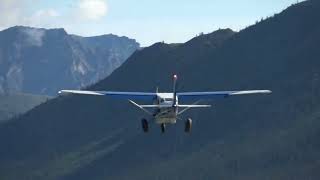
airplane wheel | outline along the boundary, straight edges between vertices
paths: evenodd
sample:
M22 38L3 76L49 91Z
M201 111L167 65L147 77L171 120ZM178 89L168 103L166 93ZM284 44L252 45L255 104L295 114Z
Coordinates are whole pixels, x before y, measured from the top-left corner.
M165 131L165 124L161 124L161 132L164 133Z
M147 133L149 129L148 122L146 119L142 119L142 127L144 132Z
M185 123L185 132L188 133L191 131L192 125L192 119L190 118L188 118Z

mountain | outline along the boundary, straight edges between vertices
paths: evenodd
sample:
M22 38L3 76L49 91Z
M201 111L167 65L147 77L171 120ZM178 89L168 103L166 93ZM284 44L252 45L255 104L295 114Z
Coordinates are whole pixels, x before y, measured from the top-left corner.
M16 26L0 32L0 93L21 92L36 94L56 95L57 91L63 88L80 88L94 83L110 75L112 71L120 66L133 52L139 48L139 44L135 40L124 37L120 37L111 34L93 37L82 37L68 34L64 29L43 29L19 26Z
M21 115L36 106L50 99L52 97L46 96L35 95L27 94L23 94L19 93L21 94L12 94L0 95L0 123L13 117L19 115Z
M0 179L162 179L277 179L317 179L320 175L319 170L320 145L318 140L320 136L320 109L319 60L320 24L317 20L320 16L320 1L305 1L289 7L283 12L236 33L226 30L221 30L205 36L200 36L184 44L174 45L159 43L135 52L127 61L110 76L89 88L93 90L154 91L158 85L161 91L171 91L171 75L176 72L179 76L179 90L188 91L264 89L271 89L273 94L266 96L255 96L237 97L214 101L214 108L188 112L183 118L192 117L194 122L192 134L183 133L183 122L178 122L177 126L168 126L166 134L161 134L158 126L151 125L150 133L143 134L140 125L140 119L146 115L124 101L118 101L111 98L105 98L81 96L72 96L60 97L49 101L22 116L0 126ZM210 39L220 32L218 37Z

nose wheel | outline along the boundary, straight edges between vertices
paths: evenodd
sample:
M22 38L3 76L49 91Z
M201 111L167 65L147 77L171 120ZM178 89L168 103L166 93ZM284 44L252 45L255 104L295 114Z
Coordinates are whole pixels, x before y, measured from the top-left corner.
M142 128L144 133L147 133L149 131L149 127L148 122L146 119L142 119L141 123L142 121Z
M192 124L192 119L190 118L188 118L185 123L185 131L186 133L190 133L191 132Z

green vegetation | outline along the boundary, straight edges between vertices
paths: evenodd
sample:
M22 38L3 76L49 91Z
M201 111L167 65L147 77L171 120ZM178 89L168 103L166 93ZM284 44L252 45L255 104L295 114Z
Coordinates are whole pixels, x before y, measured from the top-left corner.
M21 94L16 94L0 95L0 122L6 120L7 120L13 117L18 116L26 112L36 106L50 99L50 97L48 96L33 95L29 94L25 94L19 93Z
M174 72L180 75L179 87L186 91L201 90L272 89L273 95L240 97L214 101L214 108L200 111L191 111L185 115L193 118L194 128L191 134L183 134L183 123L179 122L176 126L169 126L166 134L161 134L159 127L153 125L149 134L142 134L140 120L143 114L128 103L106 98L79 96L60 97L49 101L22 116L0 126L0 179L81 179L140 179L235 179L239 180L274 179L284 180L301 179L319 179L320 175L319 167L320 151L320 86L319 79L320 71L319 52L320 32L320 1L305 1L289 8L283 12L237 33L227 30L221 30L208 35L202 35L184 44L173 46L160 43L136 52L118 69L110 76L88 89L97 90L118 90L153 91L158 85L161 91L171 90L171 77Z

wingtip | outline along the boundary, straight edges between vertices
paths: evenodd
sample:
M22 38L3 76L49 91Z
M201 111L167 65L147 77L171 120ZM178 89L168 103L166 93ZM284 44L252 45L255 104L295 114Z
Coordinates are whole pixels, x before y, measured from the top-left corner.
M59 92L58 90L58 95L62 96L67 94L66 90L60 90Z

